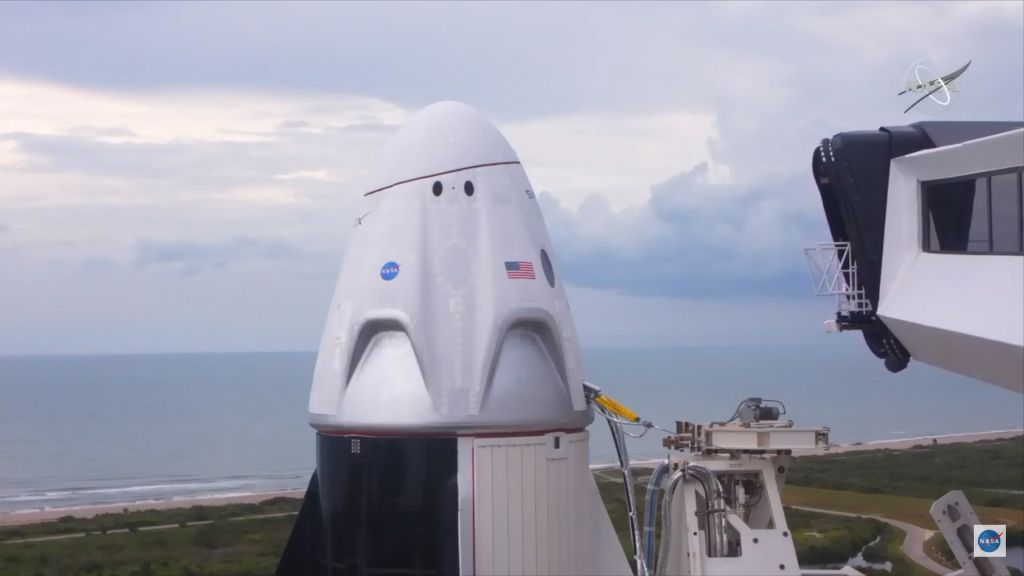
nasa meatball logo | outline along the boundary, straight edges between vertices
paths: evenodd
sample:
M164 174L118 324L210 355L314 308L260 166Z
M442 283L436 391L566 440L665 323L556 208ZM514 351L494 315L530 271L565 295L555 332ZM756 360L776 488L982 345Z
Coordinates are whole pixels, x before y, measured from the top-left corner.
M386 281L390 281L394 279L398 276L400 269L399 264L393 261L389 261L382 266L380 273L381 278Z
M1005 532L1005 525L974 525L974 530L976 545L974 553L974 557L1006 557L1006 552L1004 536Z
M985 552L993 552L999 548L1002 541L1001 534L998 533L992 530L984 530L979 536L978 543L981 550Z

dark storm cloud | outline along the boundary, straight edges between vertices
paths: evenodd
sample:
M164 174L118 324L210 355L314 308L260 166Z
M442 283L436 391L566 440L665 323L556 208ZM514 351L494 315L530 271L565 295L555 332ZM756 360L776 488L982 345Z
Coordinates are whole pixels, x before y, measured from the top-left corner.
M800 296L809 294L807 276L801 248L828 237L816 206L791 203L791 189L802 184L789 181L752 188L708 183L706 163L652 187L648 203L634 210L612 211L598 196L590 199L573 212L563 207L549 194L542 194L541 200L560 262L568 281L579 285L613 290L632 295L680 297L741 296Z

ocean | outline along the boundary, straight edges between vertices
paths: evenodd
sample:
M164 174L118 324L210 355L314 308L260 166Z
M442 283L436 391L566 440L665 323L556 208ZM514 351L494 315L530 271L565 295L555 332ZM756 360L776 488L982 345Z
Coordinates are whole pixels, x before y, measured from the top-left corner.
M306 422L307 395L315 358L314 353L253 353L98 356L42 356L0 357L0 513L104 504L260 493L305 487L314 465L314 434ZM670 428L677 419L704 422L727 418L741 399L752 395L782 400L796 424L831 426L833 441L850 442L1017 428L1024 424L1024 406L1019 395L916 363L899 375L891 375L861 345L822 348L586 349L588 377L604 391L659 425ZM611 462L615 458L606 426L598 421L592 428L592 462ZM629 443L633 458L656 457L663 453L657 430Z

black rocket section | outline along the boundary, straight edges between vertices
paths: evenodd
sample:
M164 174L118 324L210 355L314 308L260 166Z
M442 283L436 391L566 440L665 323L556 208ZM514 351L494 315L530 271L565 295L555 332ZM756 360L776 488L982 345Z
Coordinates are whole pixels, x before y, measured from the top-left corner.
M327 574L323 542L324 532L320 502L318 476L316 471L313 472L296 521L276 571L276 576L322 576Z
M359 436L317 435L317 470L312 479L297 521L277 571L278 576L355 576L388 575L458 576L459 572L458 524L457 438L386 438Z

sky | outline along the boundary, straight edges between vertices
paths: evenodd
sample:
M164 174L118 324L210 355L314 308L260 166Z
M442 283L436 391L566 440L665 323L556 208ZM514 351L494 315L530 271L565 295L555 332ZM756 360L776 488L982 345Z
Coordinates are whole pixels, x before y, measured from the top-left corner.
M821 323L833 312L830 300L813 296L802 248L830 239L810 169L811 152L821 139L843 131L930 120L1024 120L1024 3L647 3L354 4L302 3L15 3L0 3L0 354L112 353L312 350L316 347L358 202L378 152L407 117L433 101L465 101L493 120L516 149L539 197L585 346L828 346L859 338L824 334ZM923 58L943 74L971 60L954 104L902 113L910 101L897 96L908 68Z

